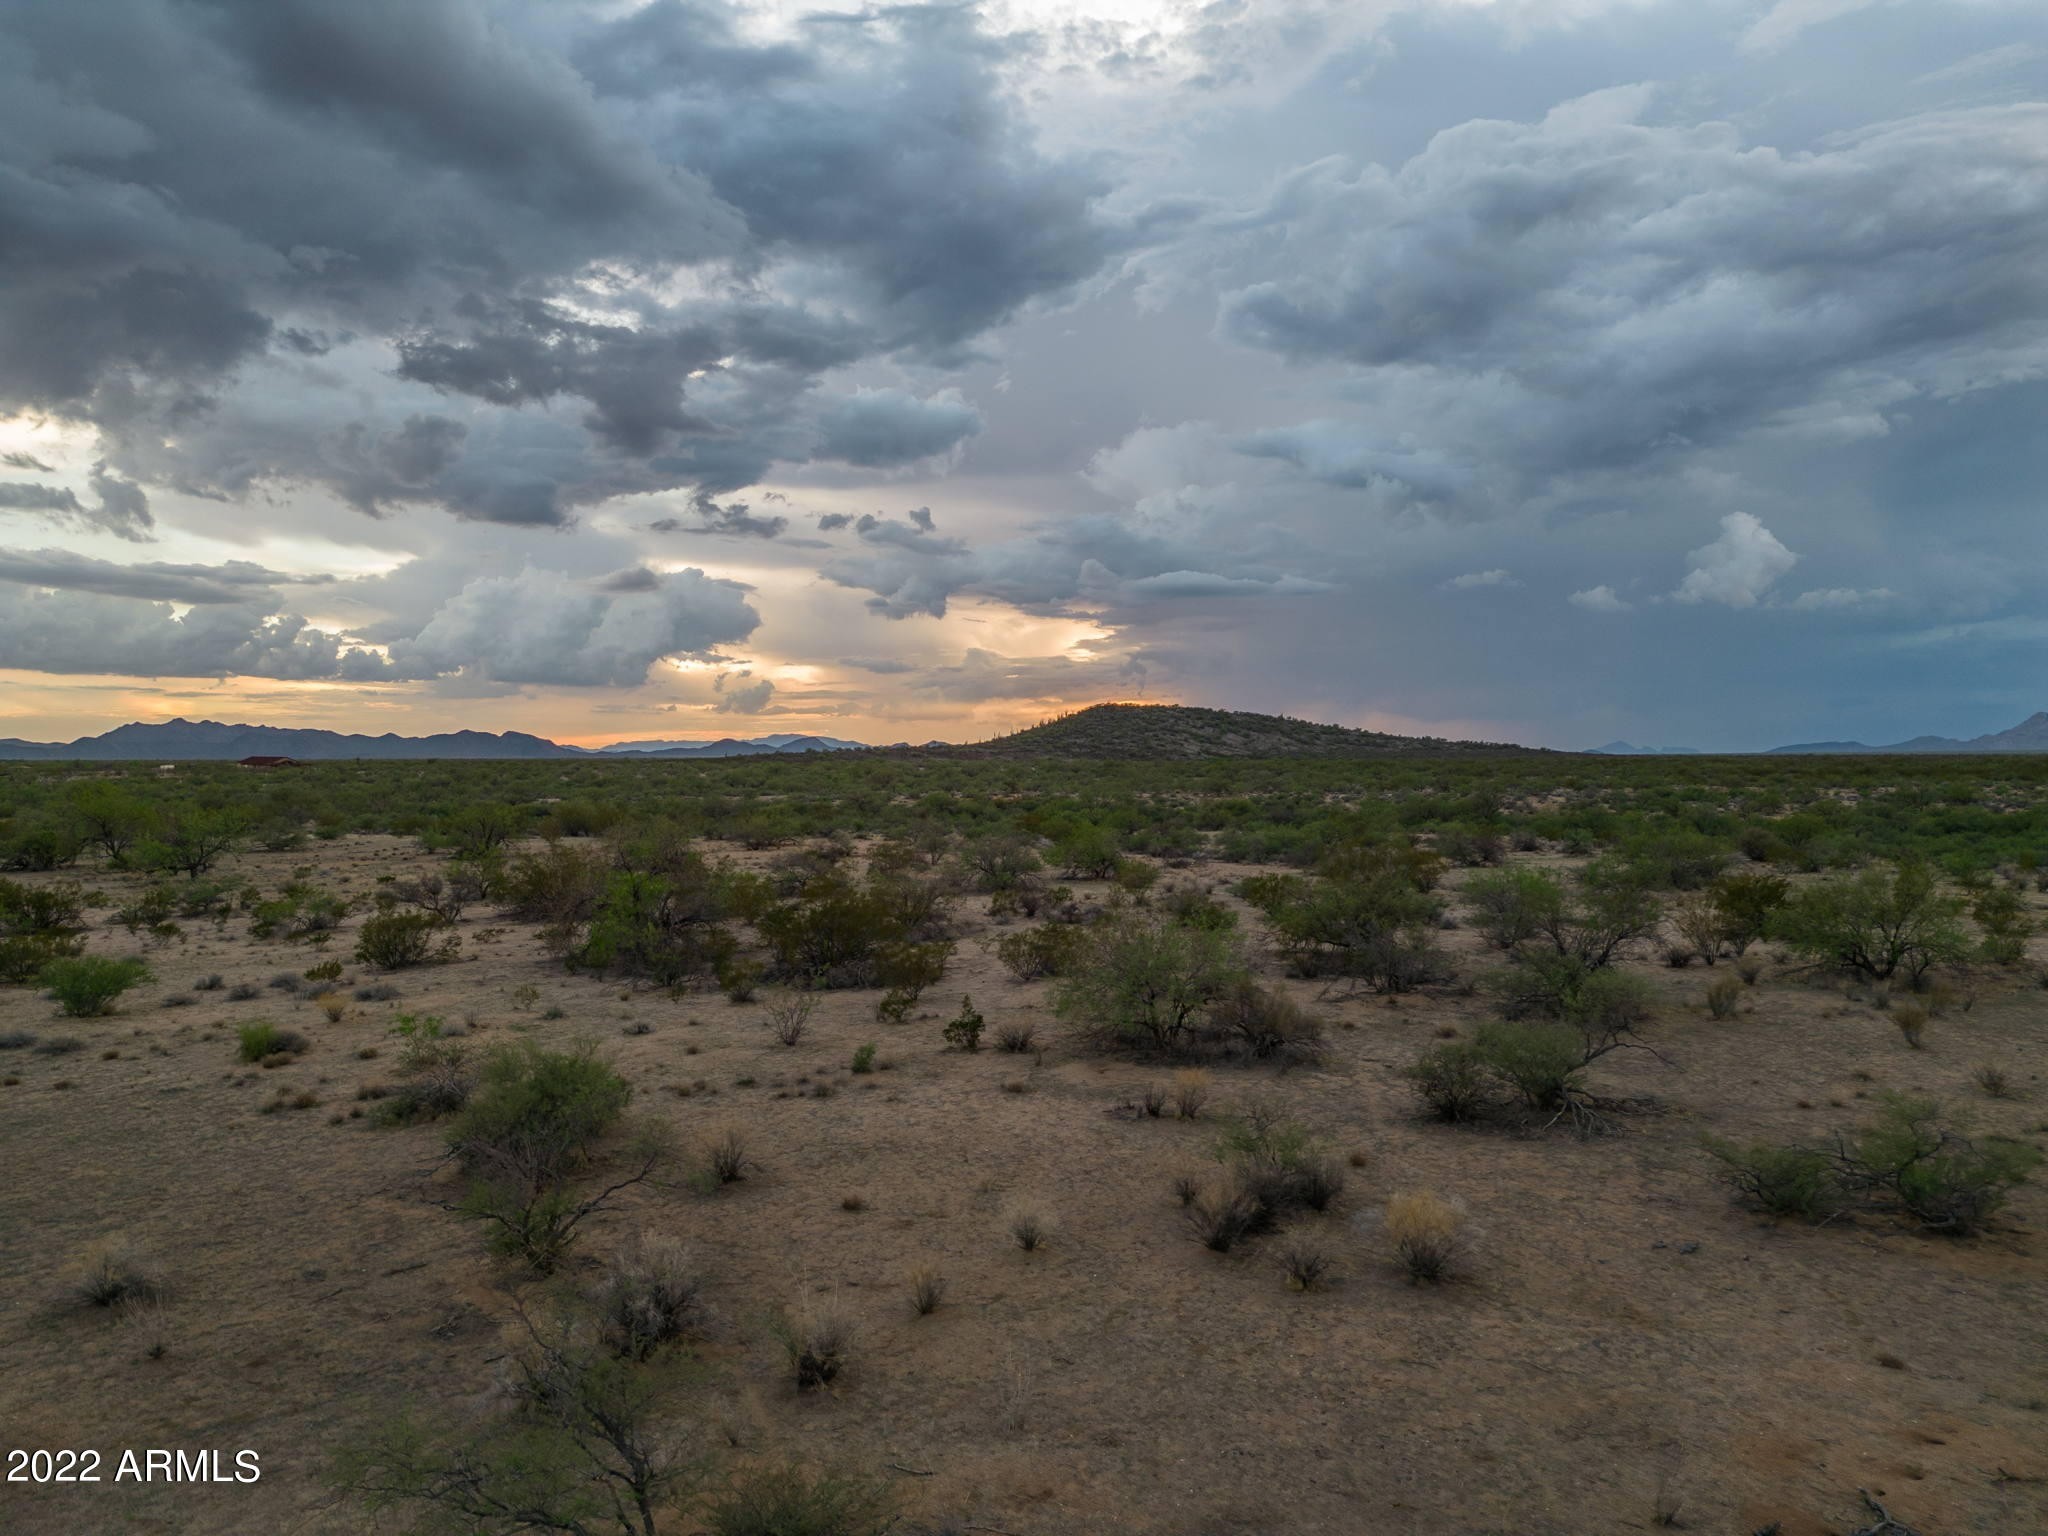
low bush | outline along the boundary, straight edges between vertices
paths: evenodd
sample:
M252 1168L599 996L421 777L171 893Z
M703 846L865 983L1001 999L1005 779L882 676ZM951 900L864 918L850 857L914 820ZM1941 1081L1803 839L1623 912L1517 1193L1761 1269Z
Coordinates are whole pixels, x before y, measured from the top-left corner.
M794 1047L801 1042L816 1007L816 999L808 994L796 993L778 999L767 1007L767 1021L774 1038L785 1047Z
M1072 924L1050 923L1002 935L994 943L995 954L1014 980L1024 982L1063 975L1072 967L1087 941L1084 930Z
M971 1053L978 1051L985 1020L972 1004L971 996L963 995L960 1012L944 1026L943 1037L948 1045Z
M1580 1033L1567 1025L1547 1023L1515 1023L1490 1021L1479 1026L1472 1047L1477 1060L1496 1078L1517 1093L1529 1109L1542 1111L1562 1109L1581 1086L1586 1059Z
M1281 1246L1276 1258L1290 1288L1304 1292L1318 1288L1329 1270L1330 1262L1326 1251L1309 1238L1294 1235Z
M1946 1235L1969 1236L1981 1231L2043 1159L2040 1151L2024 1143L1997 1137L1974 1139L1944 1119L1939 1101L1888 1093L1877 1116L1838 1156L1845 1184L1895 1205L1924 1229Z
M877 1046L871 1042L864 1044L855 1050L850 1066L850 1071L857 1075L866 1075L872 1073L877 1052Z
M1713 1137L1704 1141L1705 1149L1722 1164L1722 1178L1741 1199L1772 1215L1817 1221L1833 1213L1842 1204L1833 1160L1824 1150L1757 1143L1743 1146Z
M1404 1073L1434 1118L1451 1124L1476 1118L1491 1097L1491 1078L1477 1051L1469 1043L1459 1042L1431 1047Z
M436 942L446 926L443 920L427 912L407 911L381 914L365 919L359 930L355 956L358 961L388 971L453 960L459 948L460 938L450 932Z
M106 1309L131 1306L161 1300L165 1289L160 1273L131 1247L117 1243L96 1247L79 1264L70 1285L70 1294L78 1305Z
M1208 1100L1212 1089L1209 1072L1198 1068L1182 1069L1175 1074L1173 1085L1173 1101L1178 1119L1197 1120Z
M1180 1193L1184 1216L1197 1238L1211 1251L1226 1253L1261 1229L1262 1212L1259 1203L1233 1181L1226 1179L1217 1185Z
M794 1383L800 1391L826 1387L839 1377L848 1363L856 1332L852 1317L834 1305L807 1305L795 1315L781 1314L771 1322L771 1331L784 1352Z
M662 1346L684 1336L696 1320L703 1285L685 1248L674 1240L641 1238L615 1257L595 1289L592 1300L601 1339L615 1357L637 1361L649 1360Z
M1344 1187L1344 1174L1305 1126L1283 1118L1269 1106L1254 1104L1243 1116L1229 1124L1218 1141L1216 1155L1227 1171L1232 1190L1252 1200L1255 1212L1247 1236L1274 1229L1288 1215L1299 1210L1325 1211Z
M262 1063L277 1059L288 1059L304 1053L309 1044L304 1036L293 1030L282 1028L267 1021L258 1021L238 1028L238 1058L245 1063Z
M1320 1054L1323 1044L1322 1025L1284 993L1261 985L1248 976L1237 977L1207 1009L1206 1022L1224 1037L1261 1059L1276 1057L1308 1059Z
M149 967L139 959L92 956L77 956L53 960L44 966L37 981L57 1001L64 1016L87 1017L110 1013L122 993L150 978Z
M1032 1207L1024 1207L1012 1213L1009 1223L1010 1235L1018 1247L1026 1253L1036 1252L1051 1236L1051 1222L1042 1212Z
M496 1047L484 1060L478 1083L447 1134L450 1149L474 1175L501 1178L514 1177L533 1184L555 1184L575 1173L598 1140L617 1123L631 1097L631 1086L587 1043L568 1050L549 1050L527 1041Z
M897 1503L889 1489L878 1480L851 1473L827 1472L812 1474L792 1466L751 1472L711 1501L703 1515L706 1536L885 1536L898 1522Z
M1792 948L1815 962L1871 980L1888 980L1896 975L1915 982L1933 966L1960 962L1971 949L1960 925L1961 901L1942 892L1933 869L1922 863L1905 862L1888 869L1877 866L1820 881L1787 899L1776 920L1776 929Z
M477 1080L465 1042L443 1037L439 1018L402 1015L393 1032L402 1041L397 1066L406 1079L379 1107L378 1120L385 1125L403 1125L443 1118L464 1108Z
M995 1044L998 1051L1014 1054L1023 1054L1032 1050L1035 1043L1035 1028L1027 1023L1013 1023L999 1026L995 1033Z
M1173 924L1124 918L1097 924L1077 964L1054 985L1054 1008L1100 1044L1172 1052L1183 1050L1195 1043L1210 1007L1239 984L1245 973L1242 960L1227 935Z
M706 1165L712 1184L725 1185L743 1180L747 1170L754 1165L746 1152L744 1140L736 1129L726 1128L711 1139L706 1148Z
M1453 1276L1459 1257L1462 1212L1431 1192L1410 1192L1393 1195L1385 1205L1384 1227L1412 1284L1441 1283Z
M1726 1019L1736 1015L1745 983L1738 978L1724 976L1711 983L1706 990L1706 1003L1710 1016L1716 1019Z

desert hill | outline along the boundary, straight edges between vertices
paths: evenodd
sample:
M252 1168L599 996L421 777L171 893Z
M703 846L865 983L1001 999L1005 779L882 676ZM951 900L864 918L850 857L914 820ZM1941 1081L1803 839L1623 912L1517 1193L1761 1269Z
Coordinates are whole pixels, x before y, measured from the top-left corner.
M1517 752L1533 750L1506 743L1482 743L1397 735L1255 713L1161 704L1105 703L982 743L942 750L948 755L1009 758L1190 759L1209 757L1365 757Z

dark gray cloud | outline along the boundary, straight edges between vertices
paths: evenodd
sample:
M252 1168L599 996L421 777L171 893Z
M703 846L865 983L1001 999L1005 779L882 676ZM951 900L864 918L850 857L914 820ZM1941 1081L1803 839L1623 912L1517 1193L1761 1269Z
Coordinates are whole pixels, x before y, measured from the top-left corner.
M276 571L252 562L230 561L214 566L158 562L125 565L55 548L29 550L0 549L0 580L34 586L188 604L247 604L269 597L280 587L332 585L334 578L326 575L302 576Z
M147 496L140 487L98 463L92 470L88 481L98 500L89 506L69 487L31 482L0 482L0 509L36 514L44 521L81 530L106 532L135 543L149 541L154 525Z
M711 708L717 713L755 715L766 711L776 692L776 685L769 679L747 680L751 674L742 672L734 675L721 674L713 681L717 698Z
M781 514L757 515L752 512L749 503L737 501L721 504L705 492L699 492L692 502L693 518L664 517L648 524L649 531L666 534L673 533L721 534L772 539L780 536L788 527L789 519Z
M2034 368L2048 336L2048 274L2036 257L2048 236L2048 102L1942 112L1877 125L1801 154L1754 143L1729 123L1660 121L1655 89L1628 85L1562 104L1534 123L1472 121L1444 131L1398 170L1327 159L1293 174L1251 225L1286 232L1284 264L1251 254L1221 308L1224 335L1297 361L1352 364L1359 421L1321 421L1247 438L1244 451L1285 459L1329 485L1399 481L1418 499L1484 512L1574 477L1642 468L1758 433L1834 443L1885 432L1887 414L1916 396L1956 397Z
M608 496L686 486L725 493L814 455L873 469L946 453L980 425L971 406L882 386L839 398L813 394L821 375L869 358L953 356L1033 300L1072 289L1128 243L1096 211L1104 186L1091 169L1040 155L997 75L1007 52L967 11L900 9L813 21L791 42L749 41L725 5L654 4L623 15L467 0L110 0L85 8L8 0L0 25L0 409L52 411L98 425L115 468L192 494L243 497L257 484L323 483L363 511L431 501L470 519L548 525ZM460 420L419 397L465 402L522 423L560 401L580 402L581 441L565 446L540 423L546 467L492 451L526 428ZM391 391L370 411L354 382L378 367L419 392Z

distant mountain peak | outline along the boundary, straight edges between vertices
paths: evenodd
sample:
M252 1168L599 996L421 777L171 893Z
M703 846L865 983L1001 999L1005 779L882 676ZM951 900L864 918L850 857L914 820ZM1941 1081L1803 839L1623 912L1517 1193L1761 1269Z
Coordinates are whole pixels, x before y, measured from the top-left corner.
M2005 730L1968 739L1922 735L1891 744L1874 746L1855 741L1834 741L1801 743L1770 749L1775 754L1853 753L1889 753L1912 754L2036 752L2048 752L2048 711L2037 711L2018 724Z

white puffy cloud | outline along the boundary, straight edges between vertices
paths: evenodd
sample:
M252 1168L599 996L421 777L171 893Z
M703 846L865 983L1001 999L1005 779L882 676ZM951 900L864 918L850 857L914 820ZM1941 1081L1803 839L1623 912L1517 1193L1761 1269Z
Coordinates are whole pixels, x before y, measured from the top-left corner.
M1891 601L1898 595L1887 588L1863 589L1843 588L1812 589L1799 594L1790 604L1792 608L1804 611L1843 610L1881 605Z
M111 674L157 677L245 676L292 680L343 679L367 681L391 676L384 658L309 625L302 616L269 614L262 606L229 603L194 606L181 617L170 603L78 590L54 590L0 583L0 667L58 674Z
M1751 513L1734 511L1721 519L1722 532L1716 540L1689 553L1690 571L1672 595L1674 601L1690 604L1712 601L1734 608L1753 608L1800 559L1784 545Z
M1479 571L1464 573L1451 578L1442 584L1445 589L1455 591L1520 586L1520 582L1506 568L1492 568Z
M629 686L642 683L653 664L666 657L704 655L752 633L759 621L738 583L710 578L694 567L666 575L650 588L606 592L556 572L529 566L512 576L478 578L460 589L413 636L392 640L388 649L393 665L410 676L438 676L459 671L502 684L549 684L573 686Z
M1619 597L1610 585L1602 584L1591 588L1579 590L1570 594L1567 600L1573 605L1591 612L1614 613L1629 611L1634 605Z

